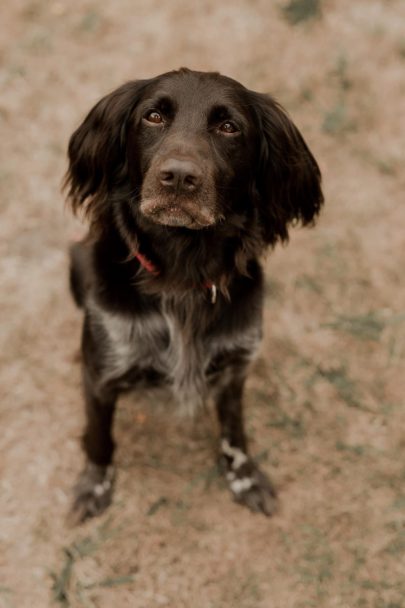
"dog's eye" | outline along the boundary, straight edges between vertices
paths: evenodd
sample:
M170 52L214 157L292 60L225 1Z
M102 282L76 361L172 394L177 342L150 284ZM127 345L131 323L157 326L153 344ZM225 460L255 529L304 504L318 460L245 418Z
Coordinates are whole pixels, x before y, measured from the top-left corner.
M151 110L144 116L145 120L151 123L155 124L159 124L163 123L163 118L161 114L156 110Z
M219 131L226 134L231 134L238 133L239 131L238 126L237 128L236 124L231 121L224 121L218 128Z

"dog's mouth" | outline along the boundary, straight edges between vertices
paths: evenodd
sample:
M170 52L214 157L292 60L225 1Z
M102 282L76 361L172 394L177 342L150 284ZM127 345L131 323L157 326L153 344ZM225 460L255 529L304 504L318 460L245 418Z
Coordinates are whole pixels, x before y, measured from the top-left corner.
M155 198L147 198L142 200L140 206L140 212L151 221L158 224L173 227L182 227L190 229L197 230L209 227L215 224L217 220L213 212L208 209L201 209L195 201L178 197L168 200L159 197Z

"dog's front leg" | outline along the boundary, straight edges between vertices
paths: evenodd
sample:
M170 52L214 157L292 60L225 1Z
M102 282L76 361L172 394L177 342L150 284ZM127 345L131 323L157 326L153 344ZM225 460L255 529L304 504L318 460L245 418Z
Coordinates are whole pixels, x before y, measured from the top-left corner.
M274 489L266 476L248 455L247 443L243 421L243 414L242 397L245 380L246 370L238 366L232 367L225 370L216 394L216 403L220 426L221 437L220 450L221 465L225 472L228 485L236 501L255 511L270 515L274 512L276 505L276 497Z
M100 514L110 505L112 495L114 478L114 470L112 464L114 445L112 434L113 417L117 395L114 391L105 388L96 390L85 364L83 372L84 393L86 409L86 425L82 441L83 448L86 456L86 464L74 487L74 498L69 520L72 525L80 523L89 518Z

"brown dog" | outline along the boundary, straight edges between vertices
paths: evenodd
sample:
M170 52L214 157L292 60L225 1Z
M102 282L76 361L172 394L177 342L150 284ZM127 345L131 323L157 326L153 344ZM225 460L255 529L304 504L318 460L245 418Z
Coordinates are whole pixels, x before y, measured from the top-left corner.
M95 106L71 138L69 149L70 165L66 181L74 211L83 205L92 225L87 239L71 249L71 287L77 304L85 310L82 347L87 424L82 442L88 461L77 485L73 510L78 521L100 513L110 504L113 481L112 459L114 446L111 431L115 404L120 393L143 383L169 386L181 406L192 412L213 394L221 427L221 452L229 487L236 500L254 510L270 515L274 505L274 492L266 477L248 455L242 415L242 393L247 371L261 338L263 279L259 259L264 249L288 238L288 227L292 223L312 224L323 202L318 166L299 132L281 107L269 96L250 91L232 79L213 73L203 73L182 69L147 80L129 82L107 96Z

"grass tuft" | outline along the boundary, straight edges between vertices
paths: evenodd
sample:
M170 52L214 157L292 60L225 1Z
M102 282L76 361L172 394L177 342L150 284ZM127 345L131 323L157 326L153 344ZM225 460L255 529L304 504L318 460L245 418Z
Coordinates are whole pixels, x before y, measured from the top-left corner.
M51 577L53 580L52 588L53 598L54 601L64 606L70 606L69 597L69 591L75 557L69 548L64 548L64 552L65 558L60 573L51 572Z
M350 445L341 441L337 441L335 445L336 449L339 451L345 452L358 456L362 456L364 453L366 448L362 445Z
M305 289L319 295L322 294L322 288L318 280L311 276L307 274L303 274L296 280L295 285L296 287Z
M50 574L52 581L52 593L53 601L66 607L70 607L71 584L75 563L80 560L92 554L99 549L100 545L116 533L116 529L110 527L111 520L107 519L98 529L95 537L87 536L63 548L64 558L62 566L59 572L51 571ZM86 587L78 583L76 591L80 591ZM91 586L109 586L98 583Z
M321 5L320 0L291 0L282 10L285 18L290 24L295 25L311 19L318 18L321 14Z
M330 383L335 389L340 399L346 403L350 407L366 410L368 409L363 406L357 395L357 388L355 382L350 378L346 369L343 365L338 367L333 367L328 369L318 368L315 374L314 378L319 377L324 379Z
M152 516L161 508L168 505L169 501L168 500L165 496L162 496L155 501L154 501L148 510L147 513L148 516Z
M356 315L352 316L348 315L339 315L335 321L321 325L325 327L348 333L357 338L364 340L378 341L385 326L385 322L380 316L373 312L362 315Z
M131 583L134 582L135 578L134 575L127 575L123 576L115 577L110 577L91 583L86 584L81 586L81 588L86 589L91 589L103 587L106 588L110 588Z
M94 10L89 10L84 16L81 21L80 25L80 29L85 32L93 32L97 30L100 26L101 18L99 14Z
M336 134L346 130L347 118L346 104L341 100L336 103L336 104L330 111L325 114L324 119L322 125L322 129L325 133L332 134Z

